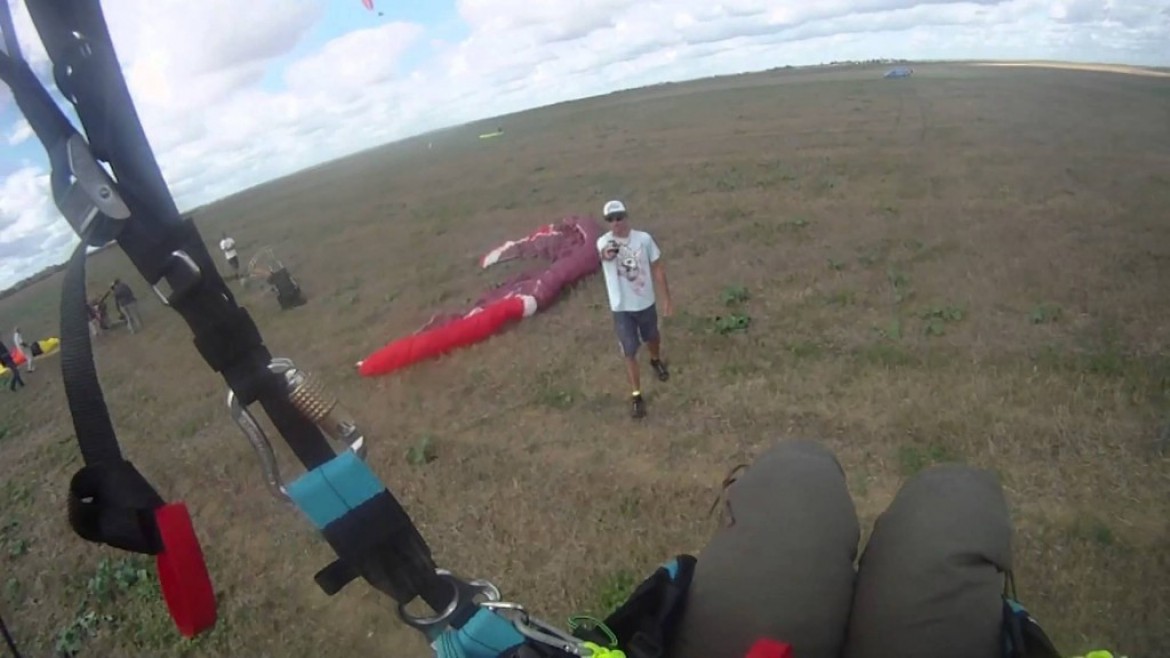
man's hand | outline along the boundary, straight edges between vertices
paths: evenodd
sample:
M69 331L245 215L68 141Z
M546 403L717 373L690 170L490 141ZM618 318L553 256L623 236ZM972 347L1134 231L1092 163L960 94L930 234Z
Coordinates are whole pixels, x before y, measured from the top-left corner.
M674 312L672 300L668 297L665 297L662 301L662 308L661 308L663 317L672 317Z

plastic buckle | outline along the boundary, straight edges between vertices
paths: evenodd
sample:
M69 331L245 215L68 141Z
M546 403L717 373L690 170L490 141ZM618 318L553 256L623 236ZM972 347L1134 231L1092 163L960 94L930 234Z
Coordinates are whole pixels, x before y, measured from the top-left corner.
M177 250L171 253L165 276L159 283L151 287L165 306L172 306L172 301L188 293L199 284L202 278L202 272L200 267L185 251ZM170 293L163 293L158 286L164 281L170 286Z
M156 567L163 596L171 616L182 635L190 638L214 626L217 618L217 606L214 592L203 554L185 503L177 502L167 504L155 510L155 518L163 546L162 551L156 555Z
M129 208L118 193L115 183L94 157L86 140L80 134L74 133L65 142L66 172L54 171L52 175L55 200L60 210L78 235L88 238L91 246L99 246L115 238L131 214ZM111 220L101 225L94 224L102 217Z

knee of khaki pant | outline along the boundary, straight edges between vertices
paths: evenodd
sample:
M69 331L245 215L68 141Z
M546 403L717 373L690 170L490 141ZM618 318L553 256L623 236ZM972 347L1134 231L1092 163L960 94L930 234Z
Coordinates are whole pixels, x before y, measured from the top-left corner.
M992 472L957 464L933 466L907 481L878 520L861 557L844 657L849 658L872 658L894 656L909 658L945 655L951 658L996 658L1001 650L1002 598L1005 571L1011 568L1012 529L1007 504L997 477Z
M756 638L767 637L791 643L799 656L811 658L837 658L847 624L854 577L853 565L861 531L840 464L826 447L808 440L781 441L754 460L727 492L730 525L721 525L699 556L682 623L671 653L672 658L706 658L744 655Z

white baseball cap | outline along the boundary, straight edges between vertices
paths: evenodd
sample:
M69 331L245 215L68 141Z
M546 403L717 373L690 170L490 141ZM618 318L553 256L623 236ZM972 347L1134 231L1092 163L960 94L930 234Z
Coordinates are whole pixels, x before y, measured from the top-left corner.
M627 212L626 208L622 202L618 200L611 200L606 202L603 208L603 216L609 217L608 216L616 214L623 214Z

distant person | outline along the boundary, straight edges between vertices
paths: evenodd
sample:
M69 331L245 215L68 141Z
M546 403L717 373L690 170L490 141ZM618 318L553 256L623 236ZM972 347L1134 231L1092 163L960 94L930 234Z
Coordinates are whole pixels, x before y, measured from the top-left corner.
M14 348L20 349L25 356L26 364L26 371L30 373L35 371L34 360L34 355L31 347L23 338L19 327L14 327L13 339Z
M95 300L91 300L87 305L89 320L89 324L91 337L96 337L100 335L104 327L104 320L103 316L104 312L101 306L105 303Z
M26 385L20 375L19 370L14 361L6 345L0 340L0 364L8 368L11 373L9 387L11 391L15 391L18 385L23 388Z
M137 301L130 287L124 282L119 279L115 279L111 288L112 289L117 307L124 316L128 327L131 333L136 333L141 329L142 323L137 310Z
M650 363L660 381L667 381L669 374L667 366L661 358L657 303L660 298L663 317L670 317L674 312L659 247L648 232L631 229L625 204L618 200L611 200L604 204L603 217L613 228L598 238L597 248L601 256L608 297L622 354L625 360L629 383L632 389L631 401L633 418L643 418L646 412L645 403L641 390L639 366L636 357L640 344L645 341L650 355Z
M233 238L229 237L225 231L221 235L221 239L219 246L222 251L227 262L232 269L233 275L236 279L240 279L238 255L236 248L236 244Z

